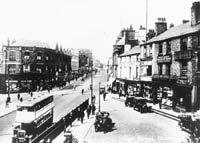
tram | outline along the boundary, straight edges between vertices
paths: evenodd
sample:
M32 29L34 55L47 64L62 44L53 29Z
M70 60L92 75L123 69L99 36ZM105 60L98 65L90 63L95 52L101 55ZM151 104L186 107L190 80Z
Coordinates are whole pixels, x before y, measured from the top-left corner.
M53 122L53 110L54 106L53 101L54 100L53 95L39 95L41 96L34 97L19 103L17 106L16 117L14 125L12 141L12 143L26 143L30 142L33 138L39 134L47 128L51 126Z

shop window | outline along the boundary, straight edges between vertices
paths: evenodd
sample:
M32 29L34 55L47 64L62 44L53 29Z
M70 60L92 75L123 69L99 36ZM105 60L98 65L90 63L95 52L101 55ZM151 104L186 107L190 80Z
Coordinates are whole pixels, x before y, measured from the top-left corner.
M181 51L183 51L187 50L187 38L185 37L181 39L181 44L180 42L181 46Z
M159 75L162 75L162 64L159 64L158 67L158 71Z
M166 53L169 54L171 53L171 41L167 41L167 48Z
M198 46L200 46L200 31L198 34Z
M9 61L16 61L16 52L14 51L9 51Z
M162 54L163 50L163 48L162 43L159 43L159 54Z
M197 62L198 60L197 65L197 70L200 71L200 53L198 53L197 56Z
M147 69L147 76L151 76L152 74L152 66L150 64Z

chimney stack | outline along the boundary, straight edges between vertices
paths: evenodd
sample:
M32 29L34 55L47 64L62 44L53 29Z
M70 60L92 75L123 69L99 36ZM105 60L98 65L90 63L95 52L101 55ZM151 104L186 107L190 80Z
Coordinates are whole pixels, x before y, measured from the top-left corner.
M167 30L167 26L166 19L164 18L158 18L158 22L155 23L155 28L156 36L166 31Z
M191 11L191 25L194 26L200 23L200 2L195 2L192 4Z

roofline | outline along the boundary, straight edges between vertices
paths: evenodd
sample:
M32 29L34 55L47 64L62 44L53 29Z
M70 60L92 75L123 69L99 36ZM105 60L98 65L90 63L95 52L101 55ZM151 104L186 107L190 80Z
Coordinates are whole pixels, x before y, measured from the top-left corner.
M132 55L139 55L140 53L141 52L137 53L124 55L120 55L119 57L124 57Z
M184 34L183 35L175 36L161 40L158 40L150 42L146 41L148 42L140 45L141 46L146 45L154 43L156 43L164 41L171 39L174 39L178 37L182 37L187 35L196 33L196 32L200 31L200 29L197 30L197 31ZM159 36L159 35L158 34L158 36Z

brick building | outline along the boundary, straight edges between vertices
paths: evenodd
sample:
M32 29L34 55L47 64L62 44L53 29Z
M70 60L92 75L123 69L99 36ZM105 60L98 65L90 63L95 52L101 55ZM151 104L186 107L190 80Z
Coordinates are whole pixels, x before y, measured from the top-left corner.
M8 43L8 45L3 45L2 49L0 53L2 63L0 69L1 86L0 87L1 92L7 92L8 90L12 92L25 91L29 89L33 90L46 88L47 84L48 85L56 86L55 85L59 86L58 83L62 83L59 81L64 81L65 76L66 72L71 71L71 56L63 53L61 49L59 50L57 46L55 50L50 48L47 44L39 41L24 40L15 41L13 44Z

